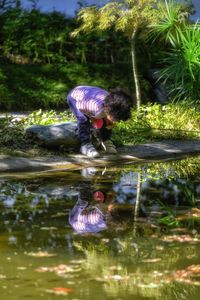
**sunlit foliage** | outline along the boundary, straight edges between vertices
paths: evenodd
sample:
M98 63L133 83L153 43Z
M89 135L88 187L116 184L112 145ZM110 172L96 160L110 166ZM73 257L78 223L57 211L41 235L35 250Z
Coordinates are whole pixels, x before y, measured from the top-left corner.
M124 0L119 2L115 1L112 1L99 8L95 6L88 7L81 9L78 15L78 21L80 22L80 26L71 35L76 36L81 32L85 32L87 33L95 30L100 31L104 31L110 29L117 32L121 31L128 39L130 44L132 61L133 74L135 83L135 87L137 104L138 109L141 104L141 90L139 80L139 76L137 68L136 49L136 39L139 29L144 32L147 28L148 25L155 23L158 19L157 0Z

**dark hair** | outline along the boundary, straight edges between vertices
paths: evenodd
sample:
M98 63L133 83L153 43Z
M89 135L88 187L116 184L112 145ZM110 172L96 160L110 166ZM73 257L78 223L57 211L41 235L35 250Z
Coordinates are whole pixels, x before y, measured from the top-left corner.
M110 114L114 121L118 121L122 120L124 121L129 119L131 115L131 110L132 102L131 97L124 92L122 91L120 91L116 90L118 91L113 91L108 94L110 95L107 95L104 101L104 108L106 113Z

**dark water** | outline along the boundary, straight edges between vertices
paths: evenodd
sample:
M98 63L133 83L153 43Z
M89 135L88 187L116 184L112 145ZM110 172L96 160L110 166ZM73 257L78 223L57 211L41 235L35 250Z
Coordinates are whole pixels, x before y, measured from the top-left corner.
M89 168L80 171L31 175L25 174L14 177L0 177L0 209L1 213L0 224L0 299L85 299L181 299L198 300L200 293L200 171L199 157L195 157L178 161L130 165L104 169Z

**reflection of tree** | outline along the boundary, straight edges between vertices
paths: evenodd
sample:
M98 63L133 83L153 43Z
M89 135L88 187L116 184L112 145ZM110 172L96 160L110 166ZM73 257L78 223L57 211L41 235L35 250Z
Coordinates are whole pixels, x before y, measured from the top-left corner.
M137 223L139 214L140 204L142 188L142 176L141 172L138 172L137 188L136 199L134 211L134 219L133 232L134 236L136 235Z

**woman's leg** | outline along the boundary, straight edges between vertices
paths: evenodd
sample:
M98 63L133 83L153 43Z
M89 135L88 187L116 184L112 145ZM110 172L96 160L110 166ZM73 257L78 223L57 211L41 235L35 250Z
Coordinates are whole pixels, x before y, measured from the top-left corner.
M67 97L67 101L71 110L76 117L77 118L78 128L78 136L81 142L81 144L86 144L90 142L90 131L91 125L89 121L89 118L82 113L82 112L78 110L76 106L76 102L73 98L69 97Z
M76 117L77 118L78 126L78 136L81 142L81 146L80 151L82 154L86 155L91 158L99 157L100 155L96 150L94 147L91 142L91 138L90 134L91 124L88 117L84 115L81 111L78 110L76 106L76 102L72 97L68 96L67 98L69 106L72 111Z

